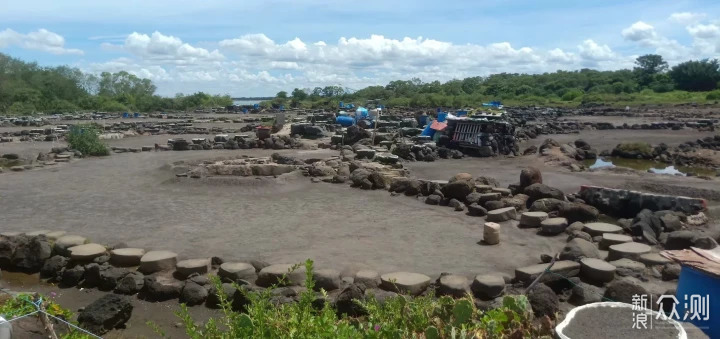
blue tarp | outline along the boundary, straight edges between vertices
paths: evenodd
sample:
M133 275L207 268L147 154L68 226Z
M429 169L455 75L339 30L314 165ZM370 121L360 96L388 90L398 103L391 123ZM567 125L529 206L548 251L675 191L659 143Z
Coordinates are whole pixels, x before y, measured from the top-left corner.
M447 112L439 112L437 116L437 121L440 122L445 122L447 118Z

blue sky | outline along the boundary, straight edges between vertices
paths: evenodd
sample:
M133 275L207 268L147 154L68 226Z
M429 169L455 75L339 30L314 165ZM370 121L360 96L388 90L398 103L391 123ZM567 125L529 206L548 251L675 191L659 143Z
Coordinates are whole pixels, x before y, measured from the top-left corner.
M260 1L108 1L0 0L0 52L45 65L71 65L88 72L125 70L154 81L160 94L188 93L200 90L237 96L274 94L278 91L329 85L341 85L354 88L386 83L390 80L418 77L426 81L451 79L501 72L522 72L531 73L582 68L613 69L631 67L635 56L647 53L660 53L672 64L689 59L717 57L720 50L720 1L528 1L506 0L480 1L370 0L361 2L317 0L299 1L282 0Z

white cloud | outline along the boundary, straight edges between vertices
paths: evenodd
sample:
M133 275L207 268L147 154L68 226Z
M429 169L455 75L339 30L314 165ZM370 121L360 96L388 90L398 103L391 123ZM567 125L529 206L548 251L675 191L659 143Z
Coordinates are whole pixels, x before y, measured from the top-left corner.
M25 34L19 33L11 29L6 29L0 32L0 48L12 46L18 46L25 49L36 50L58 55L67 54L80 55L84 54L82 50L71 48L64 48L65 40L63 36L45 29L41 29Z
M575 54L566 52L558 48L549 51L548 54L547 61L553 63L559 63L564 64L574 62L576 58Z
M642 21L639 21L622 30L621 35L626 39L632 41L639 42L644 41L649 42L657 39L657 34L654 27Z
M199 61L219 61L225 58L218 50L209 51L203 48L194 47L187 43L183 43L181 39L173 36L165 35L156 31L149 36L145 34L134 32L127 36L124 43L123 48L128 51L142 58L163 61L170 61L178 63L191 63Z
M705 55L703 56L717 57L720 52L720 25L713 23L711 24L699 24L688 26L686 28L688 32L693 38L693 46L698 54Z
M149 65L138 65L134 60L127 58L119 58L101 63L94 63L90 64L90 71L95 73L106 72L113 72L126 71L131 74L135 75L139 77L161 82L173 80L173 78L167 70L161 66Z
M319 86L338 85L357 89L372 85L382 85L392 80L417 77L425 81L441 81L503 72L522 73L538 73L558 70L575 70L588 67L601 70L631 68L637 55L648 53L658 53L672 64L691 59L717 56L720 51L720 24L702 22L702 15L693 13L676 13L668 19L673 22L694 22L686 26L687 33L693 40L692 45L685 45L659 34L668 30L669 21L657 23L658 27L643 21L638 21L622 29L619 36L624 40L636 45L631 56L621 52L627 49L614 50L610 41L595 39L580 40L575 49L514 45L508 41L480 44L463 44L422 37L393 38L377 34L361 37L341 37L333 42L302 40L299 36L286 41L276 41L261 33L241 35L235 38L203 43L202 47L184 42L178 37L155 32L150 35L136 32L126 36L123 43L117 46L103 41L100 45L103 50L128 53L128 57L92 65L91 70L127 70L133 74L155 80L162 94L171 94L181 88L190 88L184 92L205 90L273 93L277 91Z
M671 14L668 20L684 25L694 24L700 21L706 17L706 13L679 12L681 13L675 13Z
M720 26L713 24L698 24L696 25L688 26L687 29L688 31L693 37L701 39L711 39L715 38L720 37Z
M614 58L615 54L608 45L601 45L590 39L584 41L584 42L576 47L578 47L580 56L589 61L606 61Z

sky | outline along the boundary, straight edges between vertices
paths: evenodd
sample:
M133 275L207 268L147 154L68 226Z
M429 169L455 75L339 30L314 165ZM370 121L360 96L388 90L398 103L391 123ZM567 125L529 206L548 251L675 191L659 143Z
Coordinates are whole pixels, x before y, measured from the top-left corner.
M715 0L582 1L461 0L434 1L422 0L292 0L192 1L176 0L112 1L0 0L0 52L48 66L69 65L91 73L126 71L153 80L162 96L201 91L234 96L271 96L281 90L333 85L354 89L414 78L443 81L503 72L518 73L537 73L588 68L603 70L632 68L636 56L651 53L660 54L672 65L691 59L720 57L720 2Z

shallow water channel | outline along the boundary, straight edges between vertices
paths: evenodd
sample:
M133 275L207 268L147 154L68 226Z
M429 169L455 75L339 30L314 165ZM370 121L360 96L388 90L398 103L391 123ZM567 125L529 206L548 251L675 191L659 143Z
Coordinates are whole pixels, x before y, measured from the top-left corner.
M715 176L715 171L708 168L685 166L675 166L664 163L651 160L641 159L631 159L616 157L605 157L601 158L584 160L584 164L590 169L595 169L616 167L621 167L630 168L635 170L644 171L657 174L664 174L686 176L689 174L705 176Z

